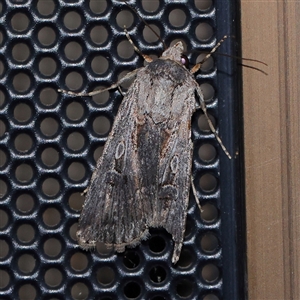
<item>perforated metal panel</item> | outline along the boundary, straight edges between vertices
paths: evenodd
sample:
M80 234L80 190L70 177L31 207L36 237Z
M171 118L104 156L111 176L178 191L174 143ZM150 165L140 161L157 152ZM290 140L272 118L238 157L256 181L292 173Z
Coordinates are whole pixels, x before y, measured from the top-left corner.
M92 172L99 157L122 98L118 89L93 97L75 98L57 93L58 87L79 91L90 91L98 87L109 86L128 71L143 66L143 59L133 50L124 33L124 24L138 48L145 54L158 57L164 49L162 43L122 1L57 1L53 0L0 2L0 200L0 299L206 299L242 299L246 298L245 275L245 248L241 136L240 105L238 90L239 76L234 58L215 56L203 65L196 77L203 90L209 112L224 143L235 158L229 160L220 148L210 131L201 111L196 112L192 121L193 126L194 156L193 175L203 209L200 213L191 192L184 245L180 259L175 266L171 264L173 245L171 236L165 230L153 229L148 240L122 254L115 254L99 243L95 251L85 252L79 248L75 236L77 224L83 200L81 193L87 186ZM158 33L168 46L179 39L184 42L191 65L199 61L225 34L238 36L236 10L239 3L230 0L146 1L129 2ZM235 55L237 39L228 39L221 47L221 52Z

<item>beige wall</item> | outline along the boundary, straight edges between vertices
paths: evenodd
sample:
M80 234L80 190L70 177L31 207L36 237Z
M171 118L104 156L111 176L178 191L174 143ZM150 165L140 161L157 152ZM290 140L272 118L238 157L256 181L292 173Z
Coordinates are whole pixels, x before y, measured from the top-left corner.
M300 244L300 174L299 123L300 109L299 84L300 60L299 49L300 33L299 29L300 7L300 0L291 1L267 0L263 1L249 0L241 0L242 16L242 56L262 60L268 64L267 71L269 75L265 76L259 72L244 68L243 73L245 140L247 225L249 300L280 299L300 299L300 278L299 274Z

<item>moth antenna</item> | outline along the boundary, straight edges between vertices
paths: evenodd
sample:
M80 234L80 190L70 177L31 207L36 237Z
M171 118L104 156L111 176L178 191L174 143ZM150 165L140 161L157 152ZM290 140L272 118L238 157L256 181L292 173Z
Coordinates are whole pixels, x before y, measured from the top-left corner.
M245 61L254 62L261 64L267 67L268 67L268 64L262 61L254 59L249 58L245 58L237 56L231 55L224 53L215 53L218 55L224 56L236 59L241 61ZM261 69L257 67L251 66L246 64L240 63L241 66L252 69L256 70L264 74L264 75L268 75L268 73Z
M209 59L212 55L229 36L225 35L216 45L206 56L201 62L197 64L192 68L190 72L193 74L194 73L198 71L204 63L205 62Z
M268 75L268 73L259 68L252 66L244 64L240 64L241 66L251 69L258 71L265 75Z
M268 64L262 61L256 59L246 58L241 57L227 54L225 53L218 53L218 55L226 56L230 57L243 61L247 61L256 62L265 66L268 66Z
M138 14L137 10L127 3L128 2L124 0L124 2L138 17L155 35L160 41L163 45L166 50L167 48L167 47L165 43L153 28Z
M124 26L124 31L128 40L131 44L136 52L141 55L144 59L146 61L149 63L153 61L151 57L142 53L137 47L132 40L129 34L125 25Z

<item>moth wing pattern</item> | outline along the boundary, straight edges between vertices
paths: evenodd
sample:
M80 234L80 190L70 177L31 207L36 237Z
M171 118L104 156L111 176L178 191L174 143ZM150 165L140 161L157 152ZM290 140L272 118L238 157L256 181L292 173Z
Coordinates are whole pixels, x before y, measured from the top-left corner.
M148 227L161 227L166 229L172 236L175 243L172 262L176 263L179 258L184 236L191 179L192 156L193 146L191 139L191 117L197 106L195 99L195 91L197 84L188 70L183 66L166 55L138 71L136 79L130 87L121 104L112 129L106 142L103 153L92 176L79 222L77 237L80 245L87 248L93 246L100 241L120 252L124 251L126 246L133 247L148 236ZM182 51L182 44L178 43L166 51L173 50Z
M77 232L77 237L81 246L86 247L95 246L97 241L102 241L108 246L113 246L118 252L123 252L126 245L134 245L147 234L146 222L142 219L145 214L143 206L137 207L143 203L135 198L139 197L135 193L138 176L138 170L134 167L135 161L130 155L136 152L136 146L131 135L136 131L136 124L133 116L136 111L136 101L131 101L130 94L128 90L128 95L123 100L116 117L111 131L105 145L103 153L92 176L91 181L86 194L86 198L79 222L79 228Z

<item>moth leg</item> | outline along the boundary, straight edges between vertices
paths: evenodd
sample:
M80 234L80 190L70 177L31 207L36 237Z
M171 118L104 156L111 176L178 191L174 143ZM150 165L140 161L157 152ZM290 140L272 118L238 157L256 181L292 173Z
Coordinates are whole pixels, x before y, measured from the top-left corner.
M122 78L117 82L111 85L110 87L93 91L88 93L78 93L66 90L60 89L58 89L58 92L65 94L67 94L73 96L83 97L88 96L93 96L101 93L112 89L119 88L120 85L130 79L136 76L136 75L141 68L138 68L128 73Z
M200 203L198 198L197 196L197 192L193 181L193 177L191 175L191 185L193 193L194 196L197 204L200 211L201 212L203 212L203 210Z
M149 63L153 61L151 57L142 53L136 46L132 40L127 30L125 24L124 26L124 31L128 40L131 44L136 52L141 55L144 59L146 61Z
M222 149L228 157L230 159L232 158L222 141L218 134L217 133L215 128L208 116L206 107L202 92L200 87L196 81L196 90L199 97L200 98L200 102L201 108L206 118L210 129L213 133L215 136L215 137Z
M211 53L208 53L204 59L193 67L193 68L189 71L193 74L197 72L201 67L212 55L229 36L225 35L217 44L210 52Z

